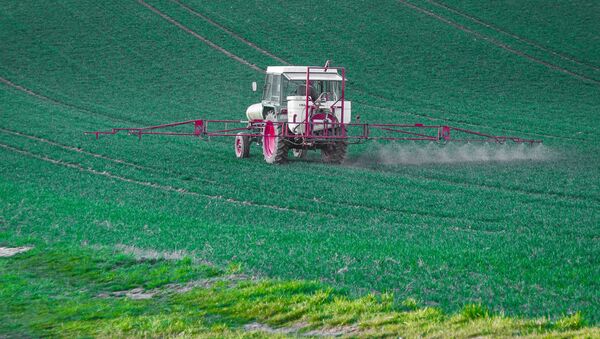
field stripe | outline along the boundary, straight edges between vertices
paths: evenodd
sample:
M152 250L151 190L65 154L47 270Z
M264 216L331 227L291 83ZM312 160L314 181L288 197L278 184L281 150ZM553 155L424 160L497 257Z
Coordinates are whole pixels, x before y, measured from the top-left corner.
M148 181L142 181L122 176L106 171L99 171L92 168L88 168L76 163L68 163L61 160L54 159L47 156L38 155L28 151L0 143L0 147L13 152L60 166L74 169L95 175L102 176L121 181L135 184L160 190L168 192L172 192L184 195L203 197L210 199L231 203L236 205L249 206L264 208L280 211L291 212L305 215L307 212L301 210L273 205L260 204L249 201L244 201L231 198L227 198L220 195L213 195L203 194L185 189L172 186L163 185Z
M4 83L4 84L38 99L40 100L49 102L53 104L93 115L97 115L102 116L118 121L129 123L139 124L140 122L135 121L113 116L109 114L96 112L79 106L61 101L41 94L35 92L21 85L19 85L7 79L0 76L0 82Z
M0 82L1 82L20 91L44 101L48 101L57 105L64 106L69 108L74 109L88 113L96 114L96 113L84 108L67 103L45 96L28 89L9 80L0 76Z
M133 163L99 154L87 151L80 148L68 145L63 144L47 139L11 130L3 128L0 128L0 131L5 133L14 135L34 140L58 147L71 151L84 154L89 155L93 157L102 159L121 164L138 169L148 170L152 168L143 166Z
M466 33L471 34L509 52L551 69L561 72L582 81L600 85L600 81L588 77L574 72L554 64L546 62L510 46L497 40L480 33L473 30L433 12L409 2L405 0L397 0L402 4L424 14L447 24Z
M142 0L138 0L138 4L139 3L164 19L201 41L218 51L224 54L230 58L235 60L261 73L265 73L265 70L246 60L232 53L220 46L216 44L204 37L200 35L186 26L180 23L149 4Z
M165 171L132 163L119 159L108 157L104 155L86 151L80 148L62 144L51 140L23 133L2 128L0 128L2 132L38 141L67 150L83 154L117 163L138 169L150 171L157 173L164 173ZM372 206L353 204L347 202L325 201L324 204L357 209L361 209L386 213L399 213L415 215L415 216L422 215L443 219L458 220L464 220L464 218L460 218L444 214L436 213L427 213L423 211L415 211L407 209L389 208L376 206ZM497 220L477 219L467 219L474 221L494 222ZM312 198L308 197L302 197L303 200L312 201ZM172 171L168 171L166 172L173 173ZM215 184L215 182L210 183Z
M600 68L588 63L578 60L571 56L566 55L555 51L545 47L530 40L510 32L504 30L499 27L492 24L486 22L474 16L468 14L464 12L458 10L447 5L434 0L425 0L434 5L445 9L468 19L479 24L503 34L511 37L517 40L539 49L552 54L558 57L578 64L584 66L588 67L597 71L600 71Z
M166 168L150 167L126 161L118 158L114 158L104 155L87 151L77 147L60 143L47 139L17 131L1 128L0 131L10 134L38 141L70 151L106 160L126 166L142 170L149 171L160 174L169 173L169 174L178 175L188 174L189 173L174 171ZM227 184L221 182L221 183L204 178L197 178L197 180L214 185L222 186Z
M216 22L210 18L185 4L178 0L170 0L179 5L187 11L192 14L202 19L215 27L216 27L225 32L237 40L245 44L263 54L286 65L290 65L292 64L279 57L262 48L258 47L257 45L222 25Z
M496 219L474 218L469 218L457 217L441 213L433 213L429 211L412 210L408 209L389 207L362 205L355 204L345 201L341 202L337 201L323 201L322 204L344 208L359 209L394 214L398 213L416 216L425 216L440 219L465 221L498 222ZM151 171L157 173L163 173L164 175L165 170L142 166L119 159L109 157L71 146L58 143L51 140L30 135L20 132L0 128L0 131L10 134L38 141L67 150L83 154L117 163L138 169ZM301 199L311 202L313 201L311 197L302 196ZM166 171L172 173L172 171Z
M540 191L531 191L508 187L504 187L486 184L471 183L463 181L459 181L447 178L443 178L424 175L406 174L402 175L415 179L427 180L449 184L453 186L460 186L465 188L478 189L482 189L510 194L518 194L547 199L549 198L566 200L567 201L571 200L596 204L600 203L600 198L588 197L563 193Z

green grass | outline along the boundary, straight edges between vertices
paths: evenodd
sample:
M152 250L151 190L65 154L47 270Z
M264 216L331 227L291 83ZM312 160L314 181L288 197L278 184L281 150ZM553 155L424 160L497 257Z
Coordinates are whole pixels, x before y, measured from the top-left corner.
M232 275L208 265L195 263L191 258L168 260L157 258L137 258L104 248L76 247L63 244L46 245L29 237L27 244L37 244L33 250L0 260L0 321L0 335L77 337L90 336L122 336L133 337L194 336L247 337L295 335L301 333L311 336L338 333L348 336L375 337L398 335L413 337L460 336L487 335L520 335L554 337L598 335L598 328L586 328L579 313L564 317L554 322L543 319L518 319L490 313L482 305L466 305L460 313L449 315L436 308L417 306L414 300L407 300L408 306L396 306L392 294L372 294L359 298L350 298L344 293L315 282L265 279L256 280L240 275ZM143 300L123 293L134 289L151 296ZM0 240L0 245L11 245L4 240Z
M183 251L221 267L239 267L253 275L286 280L315 280L345 291L357 299L372 292L393 294L397 305L410 298L452 314L504 314L515 316L561 318L566 327L579 323L577 313L591 324L598 324L599 288L600 163L596 115L600 99L597 86L536 64L394 1L346 2L322 27L297 15L297 4L264 2L231 4L190 0L184 3L281 58L295 64L321 64L328 57L348 68L354 110L368 121L397 122L445 121L465 127L542 138L553 160L454 164L386 165L376 161L353 166L328 166L312 161L274 167L264 164L257 146L248 161L235 161L230 140L203 142L191 139L114 137L97 141L81 133L86 130L159 123L198 117L240 119L246 107L259 99L249 89L251 80L261 81L263 75L225 56L133 1L129 2L64 1L41 6L29 1L2 2L0 76L70 106L50 102L0 84L0 232L11 242L30 236L49 242L83 243L111 248L119 245L160 252ZM219 45L263 68L277 63L170 1L154 0L148 3ZM596 72L536 49L425 1L413 3L548 62L597 78ZM568 29L553 30L554 42L544 46L594 62L598 50L585 44L596 36L579 13L569 20L582 36L570 41ZM448 4L538 42L548 35L535 26L510 20L509 3L483 9L481 5ZM376 145L351 147L352 160L377 151ZM549 13L550 25L559 25L555 10L549 7L538 13ZM323 1L304 5L306 10L334 5ZM525 2L527 11L537 11L538 3ZM565 47L555 41L567 41L577 46ZM314 50L315 41L322 41L319 54ZM355 15L357 6L370 9Z

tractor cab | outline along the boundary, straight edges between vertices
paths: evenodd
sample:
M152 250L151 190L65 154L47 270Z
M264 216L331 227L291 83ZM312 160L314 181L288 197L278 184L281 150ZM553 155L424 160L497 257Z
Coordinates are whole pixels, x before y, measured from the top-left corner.
M294 133L301 133L303 130L302 126L296 125L311 119L314 115L321 114L330 115L331 119L341 122L343 117L344 123L350 123L350 101L343 101L345 80L336 68L299 66L270 66L267 70L261 102L250 106L246 112L247 118L251 121L266 119L270 114L278 121L290 122L292 128L297 127Z

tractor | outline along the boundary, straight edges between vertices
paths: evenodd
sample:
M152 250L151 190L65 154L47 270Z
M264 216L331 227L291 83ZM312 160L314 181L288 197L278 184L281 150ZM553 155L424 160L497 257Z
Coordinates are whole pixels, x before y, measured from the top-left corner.
M337 68L331 68L327 63L325 67L297 66L272 66L267 68L261 103L250 105L246 111L248 126L255 136L249 136L248 131L239 132L235 139L235 153L238 158L248 157L251 143L261 144L264 158L267 163L282 163L287 162L290 151L295 158L303 158L308 150L320 150L322 161L329 163L340 163L344 160L347 150L346 124L351 123L351 102L345 100L345 86L344 69L341 75ZM252 88L256 91L256 82Z

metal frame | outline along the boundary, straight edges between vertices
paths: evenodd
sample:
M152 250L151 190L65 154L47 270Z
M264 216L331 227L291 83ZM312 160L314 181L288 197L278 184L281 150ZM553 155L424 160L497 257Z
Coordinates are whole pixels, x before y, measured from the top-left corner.
M325 66L308 66L307 68L305 90L306 90L305 97L305 123L310 121L309 116L310 118L309 106L310 82L310 78L311 70L323 70L325 73L329 69L341 70L342 82L341 97L337 100L341 102L341 125L344 126L344 113L345 91L345 67L330 67L328 61ZM310 124L306 124L304 131L304 137L309 138L313 136L310 128ZM346 129L342 128L342 136L346 134L345 130ZM333 114L333 106L331 110ZM313 98L313 101L317 98Z
M306 131L311 129L315 125L323 125L322 134L307 133L300 135L291 133L288 127L288 122L273 121L272 124L278 124L283 132L283 137L292 139L297 138L309 142L325 142L332 140L364 141L371 140L406 141L457 142L471 142L504 143L508 141L516 143L526 143L531 144L542 143L542 140L526 139L514 136L502 136L489 134L446 125L402 124L332 123L325 122L321 123L303 122ZM123 131L131 135L136 135L139 139L144 135L158 135L208 137L234 137L238 135L254 138L263 137L262 130L266 124L265 120L244 121L234 120L204 120L200 119L138 128L114 128L109 131L93 131L84 133L94 135L98 139L100 135L113 135ZM171 131L156 131L187 125L193 126L193 131L189 132ZM341 127L342 134L328 134L330 130L334 130L338 127ZM458 133L460 138L452 138L453 132ZM246 125L241 127L230 127L230 125ZM246 130L247 133L237 134ZM214 129L209 128L217 125Z

